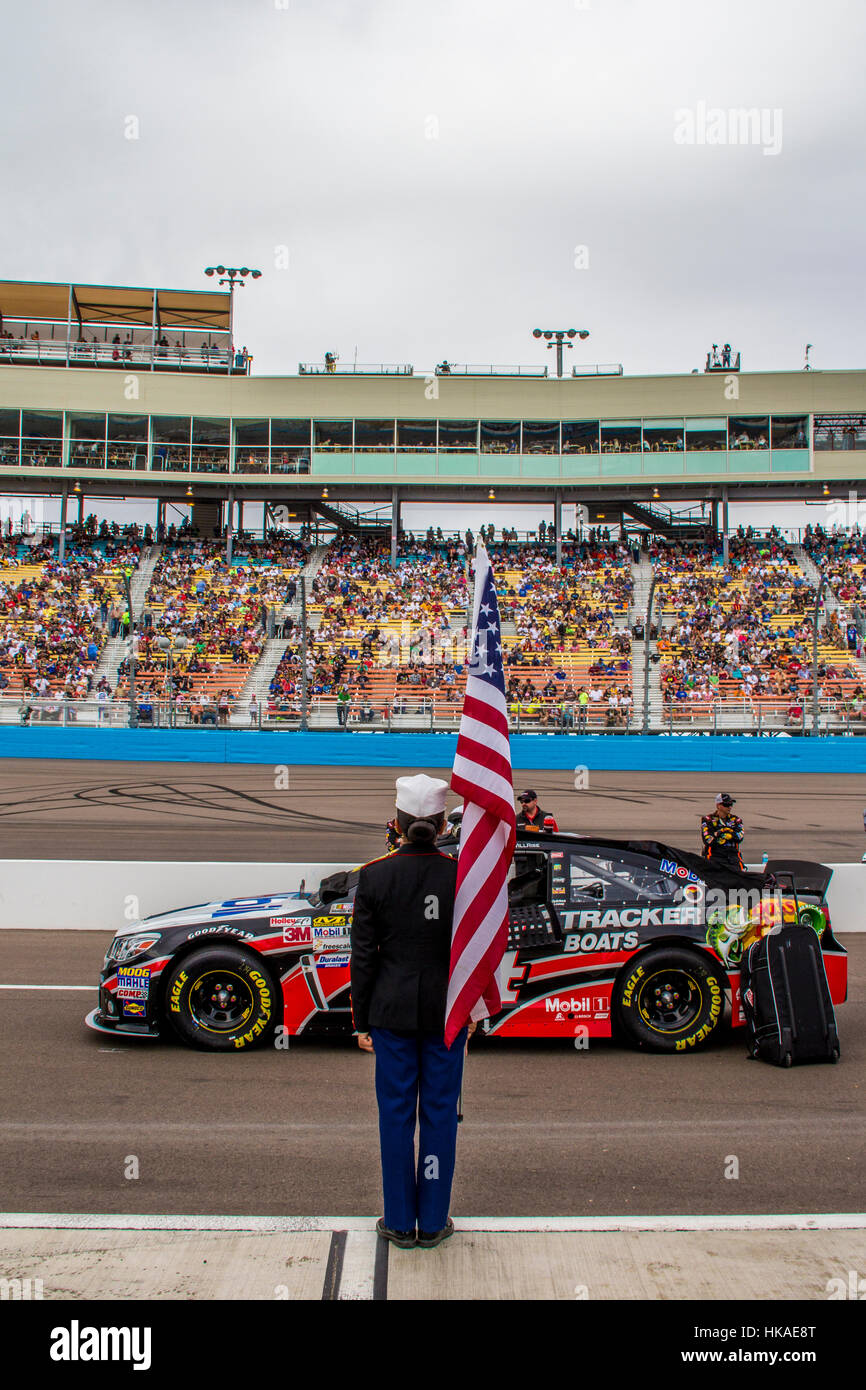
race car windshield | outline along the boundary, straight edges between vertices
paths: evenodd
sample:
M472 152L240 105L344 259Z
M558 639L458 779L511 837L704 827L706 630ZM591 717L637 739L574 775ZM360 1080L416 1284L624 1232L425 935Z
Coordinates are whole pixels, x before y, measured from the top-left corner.
M600 857L572 854L569 860L569 898L573 903L606 901L619 903L640 902L679 901L682 893L682 882L662 871L661 867L634 855L615 856L608 853Z

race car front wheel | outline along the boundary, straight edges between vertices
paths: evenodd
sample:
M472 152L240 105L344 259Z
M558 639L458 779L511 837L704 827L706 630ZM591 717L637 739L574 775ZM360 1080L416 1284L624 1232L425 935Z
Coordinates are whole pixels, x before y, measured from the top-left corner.
M193 952L179 961L167 976L164 1006L165 1014L175 1032L185 1043L207 1050L240 1051L259 1046L270 1039L279 1020L277 992L259 957L252 952L226 947L207 947Z
M615 1008L624 1031L631 1041L655 1051L670 1053L692 1051L705 1046L717 1031L723 1019L725 998L723 981L710 964L691 951L671 947L651 951L632 959L614 991Z

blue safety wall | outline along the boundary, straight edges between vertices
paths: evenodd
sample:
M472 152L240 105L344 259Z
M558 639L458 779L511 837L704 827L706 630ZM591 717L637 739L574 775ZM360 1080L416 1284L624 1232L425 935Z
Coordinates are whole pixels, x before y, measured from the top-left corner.
M338 765L446 768L452 765L457 738L452 734L328 732L317 733L204 730L185 731L80 729L0 728L0 757L22 758L311 765ZM562 770L583 766L594 770L743 772L866 773L866 738L826 736L816 740L801 737L544 735L512 735L512 758L515 769Z

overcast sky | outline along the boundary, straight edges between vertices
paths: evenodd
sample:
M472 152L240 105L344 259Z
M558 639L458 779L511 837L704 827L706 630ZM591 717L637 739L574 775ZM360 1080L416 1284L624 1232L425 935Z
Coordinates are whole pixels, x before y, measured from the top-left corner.
M534 326L589 328L592 336L568 355L572 362L623 362L626 373L687 371L701 366L709 343L731 341L748 370L801 368L807 341L816 367L862 367L864 196L866 7L842 0L397 0L42 0L15 5L3 6L2 278L205 288L202 267L217 262L261 268L264 277L239 293L236 337L254 352L256 372L283 374L331 349L360 362L542 362L551 357L530 335ZM764 130L753 144L732 144L738 128L726 115L743 107L764 112Z

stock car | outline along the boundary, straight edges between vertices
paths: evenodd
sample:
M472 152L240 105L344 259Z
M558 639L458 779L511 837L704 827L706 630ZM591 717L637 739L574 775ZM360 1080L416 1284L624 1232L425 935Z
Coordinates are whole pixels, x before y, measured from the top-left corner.
M818 933L833 1001L843 1003L847 992L847 955L833 933L825 896L833 870L808 861L770 860L762 874L736 872L658 842L593 838L564 833L519 832L509 878L508 941L499 974L502 1010L480 1026L491 1037L619 1038L654 1051L677 1053L698 1049L717 1036L726 1020L733 1028L745 1024L739 997L739 960L748 942L778 921L797 922ZM244 1051L294 1035L351 1034L349 930L358 869L332 875L311 892L279 893L206 904L149 917L122 930L109 944L100 978L98 1007L85 1019L91 1028L116 1035L155 1038L167 1032L189 1045L210 1050Z

